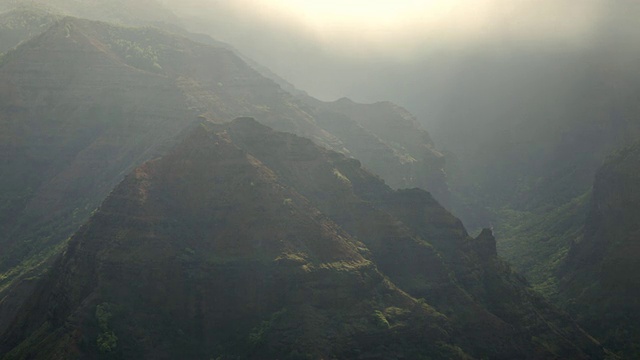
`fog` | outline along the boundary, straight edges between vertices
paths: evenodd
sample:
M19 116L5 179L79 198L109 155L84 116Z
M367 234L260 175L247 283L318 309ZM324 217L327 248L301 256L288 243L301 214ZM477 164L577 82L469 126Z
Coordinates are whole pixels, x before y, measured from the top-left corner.
M394 336L424 329L436 339L411 337L432 354L467 356L507 358L523 354L553 357L569 354L598 357L602 346L638 349L631 336L640 332L634 319L638 279L627 279L636 263L639 206L637 160L619 167L625 147L640 140L640 0L0 0L0 10L21 3L51 6L55 13L102 20L126 26L153 25L184 34L184 28L231 44L266 76L261 64L299 89L328 102L345 96L360 102L390 100L412 111L430 135L419 129L406 113L387 103L361 107L345 99L329 105L294 92L290 97L230 53L156 30L117 27L69 18L59 22L33 40L26 39L47 28L31 10L5 14L5 29L21 28L24 44L2 57L0 115L3 176L0 182L0 289L0 324L0 350L21 356L44 356L50 348L65 356L67 347L95 356L174 355L231 358L258 356L341 356L342 347L351 356L395 352ZM351 285L372 286L370 297L349 298ZM504 257L532 280L533 290L496 256ZM581 319L596 336L611 332L599 344L569 318ZM567 307L571 315L552 309L534 290ZM447 344L446 329L454 329L466 348ZM410 341L396 348L411 357L422 349ZM388 328L391 342L366 350L372 336L384 340ZM312 142L354 156L359 162L314 146ZM112 191L123 176L145 159L154 159L131 174ZM393 193L380 179L395 187L421 187ZM111 309L121 343L108 324ZM263 125L311 139L275 133ZM193 39L220 45L203 36L188 34ZM431 311L419 306L426 293ZM328 343L356 345L326 349ZM124 274L145 275L122 282ZM434 310L451 316L451 325ZM167 326L146 329L159 320ZM476 239L466 235L485 228ZM342 325L334 315L354 322ZM576 294L562 295L562 285Z
M437 62L450 61L451 56L476 50L499 47L583 48L589 46L596 38L608 6L605 0L564 1L538 0L507 1L503 0L400 1L357 1L243 0L227 1L201 0L179 1L165 0L165 4L188 20L187 26L196 31L207 33L232 44L246 54L311 94L327 100L347 96L372 101L386 96L359 91L375 85L377 76L387 76L391 68L411 66L427 59Z
M277 51L285 44L291 45L291 41L304 38L328 52L348 57L376 56L395 59L424 55L425 48L467 46L471 43L497 40L502 41L515 38L531 42L547 41L566 44L584 42L593 37L593 31L599 21L605 7L603 0L566 1L536 0L524 0L508 1L504 0L394 1L352 1L246 0L227 1L203 0L174 3L170 0L165 0L166 5L184 16L191 16L207 22L199 24L204 30L215 31L220 38L236 41L238 46L246 47L240 40L259 40L266 45L275 45Z
M587 104L605 104L614 92L611 88L630 88L623 83L635 75L635 65L640 58L636 39L640 34L636 22L639 6L632 0L532 0L364 1L237 0L233 1L195 0L177 2L165 0L165 5L181 15L190 30L207 33L229 43L299 88L320 99L330 101L345 96L364 103L390 99L413 112L430 133L440 149L449 152L468 164L482 164L486 159L478 159L476 155L505 137L501 135L505 130L513 141L527 143L534 138L550 139L552 135L543 132L556 127L543 125L533 131L533 124L553 124L566 120L580 119L606 110L590 108ZM589 88L590 95L582 95Z

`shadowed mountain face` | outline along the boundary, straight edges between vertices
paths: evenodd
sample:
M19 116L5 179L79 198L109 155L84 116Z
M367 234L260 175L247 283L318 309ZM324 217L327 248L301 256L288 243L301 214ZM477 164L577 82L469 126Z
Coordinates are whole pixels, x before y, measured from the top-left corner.
M104 44L89 36L81 27L87 23L69 20L58 24L45 33L6 55L0 68L0 122L3 130L1 136L3 177L0 181L3 201L0 212L2 234L0 240L3 251L2 270L23 258L24 253L11 253L12 245L19 244L21 252L36 251L44 245L61 241L56 236L73 231L132 167L154 155L163 143L181 131L190 122L185 120L188 110L183 98L174 83L168 77L144 71L128 65Z
M640 219L639 215L640 203L638 188L640 184L640 177L638 171L640 164L640 146L637 144L620 151L609 158L596 174L591 201L582 236L573 244L560 272L562 288L561 297L568 307L587 328L602 339L613 350L620 351L625 358L636 358L640 352L636 344L629 341L638 337L640 333L639 302L640 297L639 288L640 284L638 256L640 255Z
M229 119L239 116L255 116L273 128L307 137L324 146L348 154L355 153L349 149L372 148L391 156L371 159L364 164L370 168L383 168L387 163L413 157L419 160L426 151L415 144L391 144L368 135L356 142L333 134L317 120L316 110L284 91L276 84L251 68L229 48L204 37L211 46L155 29L123 28L85 20L65 18L4 56L0 65L0 168L3 175L0 181L0 270L4 275L0 281L1 292L18 277L40 267L51 251L78 228L125 174L146 160L162 154L175 143L174 139L191 126L198 115L204 114L215 119ZM385 103L386 115L402 126L422 131L398 108ZM441 162L435 154L433 164L423 161L397 165L406 169L405 173L422 173L422 167L439 172ZM36 24L52 20L36 11L36 18L20 35L27 37L36 31ZM364 123L357 128L357 133L370 134L369 125ZM7 324L4 315L14 312L2 310L0 314L0 329ZM366 114L377 105L359 105ZM14 303L3 297L2 304ZM423 140L419 137L407 140L418 142ZM12 289L18 298L22 292Z
M238 148L225 136L200 129L162 160L152 161L139 168L118 186L88 223L72 240L68 249L35 299L26 320L40 329L39 321L46 321L54 332L39 332L31 337L28 353L48 359L51 351L63 359L75 352L86 355L112 352L97 338L112 331L117 338L117 351L125 358L143 357L164 358L207 358L234 354L252 358L277 358L281 356L350 357L355 350L376 357L402 350L389 348L404 335L436 341L447 341L445 318L396 289L360 253L363 246L329 220L294 190L279 183L275 174L251 155ZM432 349L443 347L441 355L455 357L455 352L444 344L423 346ZM96 306L114 316L101 324ZM72 329L55 329L68 319L73 319Z
M137 164L162 151L158 147L190 124L195 115L206 113L215 118L225 119L240 115L257 115L270 126L306 136L323 145L346 152L349 146L316 124L311 111L270 81L251 69L227 49L200 44L152 29L126 29L74 19L67 19L58 23L45 33L6 55L0 68L1 115L3 128L2 141L5 171L9 176L3 178L5 199L2 209L3 217L24 211L37 218L45 215L49 219L60 213L77 211L85 214L97 205L127 171ZM388 148L385 144L376 144L383 151Z
M239 119L226 125L204 124L195 130L168 155L140 166L117 187L85 226L72 237L68 248L3 336L2 351L10 358L28 356L35 358L110 355L126 358L140 357L169 358L179 355L195 358L284 358L386 358L390 356L450 358L489 357L498 359L601 358L599 346L563 315L533 293L495 255L495 241L488 230L475 239L469 237L460 222L422 190L394 191L360 167L359 162L322 148L294 135L276 132L250 119Z
M349 145L350 153L372 171L380 176L393 188L411 188L416 187L429 190L440 202L448 206L450 202L450 195L444 170L445 162L444 156L437 151L428 133L420 128L414 116L407 111L389 102L381 102L373 104L359 104L345 98L332 102L322 102L307 96L298 96L315 109L317 123Z
M602 348L567 317L531 291L523 279L497 258L494 234L486 230L473 240L459 221L439 205L451 203L441 155L410 113L392 103L358 104L346 99L328 103L313 99L223 43L175 28L183 36L149 28L125 28L55 15L57 11L129 24L175 22L155 1L110 2L61 0L49 3L58 11L28 6L0 15L0 112L0 333L7 358L127 357L258 358L388 358L399 354L407 358L602 358ZM562 112L535 124L523 120L498 134L493 127L465 128L478 142L460 141L473 154L479 174L466 178L458 172L458 190L487 189L488 198L473 198L485 206L508 202L506 222L512 238L544 227L544 233L514 251L523 253L535 248L534 261L518 263L544 280L537 270L552 271L566 253L565 239L575 239L587 208L588 179L599 158L617 142L629 140L637 133L627 92L635 86L619 77L607 78L577 82L582 91L571 97L575 103L610 92L611 97L582 108L565 122ZM618 274L632 270L633 246L610 247L600 239L635 235L634 218L591 211L585 238L573 246L563 281L570 285L565 298L574 299L582 321L617 350L625 348L619 337L596 325L604 317L589 312L594 301L623 288ZM618 333L633 333L633 291L623 290L615 300L603 300L621 324ZM222 124L237 116L254 116L269 127L308 138L277 132L248 119ZM589 73L593 68L567 67L562 76ZM200 114L215 121L192 131ZM598 189L595 203L618 196ZM56 256L65 251L48 275L38 282ZM0 1L2 11L22 1ZM586 258L595 266L579 275ZM423 187L434 195L418 189L393 191L405 187ZM588 125L576 132L577 117ZM533 148L526 141L545 138ZM363 168L378 174L390 187ZM552 213L537 211L557 206ZM468 166L469 157L456 165ZM103 206L87 221L100 202Z
M510 66L502 66L497 62L469 62L467 75L473 79L469 85L462 81L456 86L469 88L470 93L461 93L458 100L469 117L467 121L453 120L445 126L450 139L457 135L473 141L457 142L461 165L467 172L449 173L453 191L463 189L477 200L478 205L492 207L499 252L530 280L536 288L566 307L587 330L625 358L638 358L637 295L633 267L637 252L633 243L637 233L633 185L637 178L636 150L628 150L607 160L607 155L636 142L640 135L639 111L637 97L640 80L637 69L638 49L630 39L639 27L621 23L613 27L605 42L590 49L556 58L549 54L539 54L527 60L512 56L506 57ZM478 103L495 105L478 107L486 110L472 118L471 105L464 100L481 93L477 88L497 85L501 80L505 83L497 87L500 93L510 91L508 96L487 92L488 98L478 97Z
M490 357L521 358L523 353L532 352L532 356L546 356L531 348L527 336L537 332L549 335L534 341L539 345L552 342L589 344L570 328L568 318L555 310L526 286L524 280L512 272L508 266L496 257L495 240L489 231L485 231L476 239L470 238L460 221L441 207L428 193L417 189L393 191L361 169L359 163L339 157L332 161L332 167L309 161L286 162L285 159L296 159L298 152L291 150L297 147L257 139L268 138L263 127L248 127L246 122L236 121L225 131L237 144L253 154L306 197L339 225L365 243L379 269L401 288L415 297L423 298L455 323L459 333L474 355L491 353ZM283 134L287 143L300 139ZM573 353L566 353L566 357L583 356ZM516 329L525 329L525 337ZM336 186L346 189L336 192Z
M435 114L437 123L429 128L441 151L456 153L457 167L447 169L451 187L455 193L462 193L467 201L477 208L488 208L491 215L484 223L494 223L499 240L498 251L545 292L554 294L556 285L549 281L555 269L567 252L569 243L577 237L588 207L587 201L595 172L608 154L637 140L640 135L637 94L640 81L637 69L638 50L630 35L617 34L587 49L542 50L538 49L522 50L515 46L494 47L495 53L480 51L466 55L449 70L453 76L446 83L448 93L422 100L423 94L412 102ZM619 9L636 8L612 4L607 7ZM621 23L615 32L622 31L627 24ZM470 217L461 212L460 216L465 220ZM406 105L419 113L418 108Z
M126 34L113 34L114 46L119 40L123 47L115 49L88 34L88 22L70 19L58 23L47 31L4 56L0 68L0 171L3 175L0 179L0 271L3 275L0 281L0 329L8 324L22 298L32 289L33 281L29 281L44 269L51 253L60 250L58 246L80 226L126 173L144 161L163 152L163 146L192 122L184 97L171 78L139 69L126 63L126 54L117 55L129 47Z

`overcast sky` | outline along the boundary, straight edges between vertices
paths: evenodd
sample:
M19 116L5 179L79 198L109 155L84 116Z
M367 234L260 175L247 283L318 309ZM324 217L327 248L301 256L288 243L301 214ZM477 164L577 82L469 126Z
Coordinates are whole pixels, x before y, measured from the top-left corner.
M218 39L232 44L242 52L313 95L326 100L347 96L363 101L375 101L387 96L366 91L375 86L384 87L384 83L401 68L422 67L427 63L432 64L430 71L442 72L465 53L517 51L526 47L543 51L570 51L591 46L598 38L603 22L611 21L611 12L632 15L628 8L636 0L321 0L163 0L168 7L191 20L186 23L191 30L208 33Z
M231 32L253 23L265 31L287 30L290 36L308 36L328 49L358 55L373 53L393 54L390 49L405 55L417 52L427 43L450 43L487 40L504 37L517 37L529 41L569 41L574 42L588 40L602 12L603 0L392 0L182 0L173 4L172 0L165 0L174 10L214 21L225 21ZM233 36L227 35L220 31L220 36Z

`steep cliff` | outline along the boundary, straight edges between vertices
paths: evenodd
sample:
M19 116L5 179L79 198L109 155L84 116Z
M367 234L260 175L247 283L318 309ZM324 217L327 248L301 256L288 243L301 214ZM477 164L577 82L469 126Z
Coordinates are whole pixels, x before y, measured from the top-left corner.
M625 148L609 158L596 174L589 210L583 230L583 235L574 242L559 272L561 280L561 298L584 326L601 339L612 349L618 351L626 358L636 358L640 353L636 339L640 336L640 302L640 281L638 256L640 256L640 195L640 145L635 145Z
M373 104L359 104L345 98L332 102L322 102L303 95L298 95L314 108L318 123L347 144L352 155L363 163L369 169L383 178L392 188L417 188L428 189L442 204L449 205L451 199L444 169L445 165L444 155L437 151L428 133L419 125L414 116L404 109L389 102L380 102Z
M584 47L547 49L520 47L520 42L482 46L444 61L441 69L433 68L427 64L407 72L421 88L411 88L411 99L404 104L418 115L430 114L433 121L428 128L441 152L456 154L457 169L447 168L449 184L454 194L459 194L474 208L486 208L491 216L482 223L494 226L498 240L498 251L534 284L548 294L556 293L556 284L552 280L554 270L568 252L568 244L577 237L587 211L589 194L595 172L610 153L640 138L639 105L637 98L640 82L637 69L638 48L633 46L638 27L636 22L622 13L637 13L637 2L622 1L614 3L602 3L602 29L595 28L591 43ZM462 212L455 212L468 225L470 216ZM598 32L605 30L613 33L599 38ZM444 79L434 82L432 76L438 77L439 69ZM431 67L433 76L426 75Z
M363 170L358 162L329 152L324 154L305 140L286 134L277 134L281 141L270 140L274 135L270 129L254 125L255 121L240 119L222 128L234 142L251 153L302 194L339 225L366 245L379 269L401 288L414 297L423 298L437 310L449 316L458 330L457 334L465 343L471 354L495 358L544 357L574 357L587 356L567 349L578 347L596 357L598 352L589 338L567 317L529 289L525 282L496 256L495 240L488 229L474 240L469 236L459 220L449 213L425 191L417 189L393 191L379 179ZM324 157L329 164L320 162Z
M0 191L0 269L4 274L0 283L2 287L27 269L37 267L42 261L22 262L34 256L46 257L45 253L71 235L128 171L148 159L164 152L172 143L174 137L190 126L198 115L204 114L221 122L239 116L255 116L276 129L296 133L326 147L350 154L349 146L319 124L312 109L251 68L226 46L198 43L181 36L150 28L126 28L74 18L66 18L56 23L45 32L5 55L0 66L0 145L2 152Z
M377 270L364 245L343 230L251 154L240 149L222 132L212 133L200 127L163 159L151 161L136 169L111 194L86 225L71 240L66 251L3 339L1 352L10 357L56 358L112 356L124 358L294 358L387 358L391 356L465 358L465 354L454 346L447 318L399 290ZM297 152L298 161L306 161L308 154ZM270 135L264 140L279 143L281 139ZM307 146L320 151L308 141Z
M71 238L68 248L1 338L5 358L56 358L110 356L125 358L153 357L228 358L355 358L425 357L444 358L490 357L498 359L601 358L601 347L563 315L535 295L496 258L495 241L488 230L475 239L469 238L460 222L422 190L393 191L377 178L362 169L357 161L314 145L311 141L289 134L276 132L245 117L225 125L203 124L166 156L140 166L117 187L85 226Z
M2 268L13 265L32 250L37 251L46 243L55 244L72 232L133 166L150 157L191 122L184 117L188 112L182 96L173 82L168 78L131 67L112 54L104 44L97 42L82 30L83 21L67 20L59 23L50 30L6 55L0 67L0 124L2 131L0 138L2 168L0 218L1 227ZM19 253L12 253L12 245L20 245Z
M163 153L173 145L174 139L193 123L204 105L226 119L239 114L263 114L267 122L278 112L285 119L279 124L326 143L334 142L332 136L313 125L311 117L288 102L287 97L277 86L253 71L227 49L199 44L182 37L151 29L122 28L84 20L66 18L4 56L0 66L0 162L0 240L0 294L1 303L0 330L8 324L8 320L25 291L31 288L29 279L40 275L50 255L60 249L59 245L79 227L126 173L144 161ZM278 109L270 110L265 101L280 105ZM207 82L207 86L200 86L196 79Z

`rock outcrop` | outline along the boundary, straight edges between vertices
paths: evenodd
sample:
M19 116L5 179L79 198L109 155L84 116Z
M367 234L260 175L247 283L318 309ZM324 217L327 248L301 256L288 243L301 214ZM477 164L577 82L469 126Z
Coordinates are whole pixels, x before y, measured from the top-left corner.
M534 294L495 256L486 257L491 248L490 233L483 233L479 239L470 239L460 221L443 209L428 193L421 190L394 191L361 167L359 162L313 144L310 140L274 131L247 117L225 124L203 123L171 152L136 169L112 193L92 217L70 241L68 248L1 338L6 358L61 358L104 355L124 357L256 358L375 358L404 357L527 359L569 358L582 359L602 357L601 348L567 317Z
M640 158L640 145L635 145L625 148L609 158L596 174L590 207L583 230L583 235L572 244L570 251L559 272L562 290L560 296L568 308L587 329L604 341L609 348L620 353L625 358L634 358L640 354L640 350L633 341L640 336L640 302L640 277L638 257L640 253Z
M149 162L138 168L117 187L92 218L72 239L67 250L21 314L17 322L3 338L3 353L20 343L27 344L8 353L7 357L64 358L79 356L118 355L124 358L144 357L163 358L279 358L351 358L359 356L381 358L403 354L408 357L428 354L450 358L465 358L464 353L454 348L447 318L398 289L382 275L368 257L365 246L339 227L253 155L237 147L224 132L211 132L199 127L185 141L162 159ZM284 161L309 161L308 155L296 147L297 158ZM315 155L322 154L316 146L305 140ZM264 142L280 142L275 136L269 136Z
M221 121L239 116L254 116L273 128L307 137L325 147L351 155L351 146L317 121L314 110L250 67L228 47L215 42L207 45L153 28L126 28L76 18L63 18L39 35L6 54L1 60L0 71L0 173L0 242L0 293L4 293L15 279L32 277L42 272L39 266L82 224L125 174L148 159L164 154L192 125L200 114ZM390 167L399 158L387 158ZM352 147L368 146L361 141ZM0 329L7 325L0 317Z

